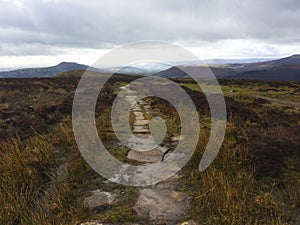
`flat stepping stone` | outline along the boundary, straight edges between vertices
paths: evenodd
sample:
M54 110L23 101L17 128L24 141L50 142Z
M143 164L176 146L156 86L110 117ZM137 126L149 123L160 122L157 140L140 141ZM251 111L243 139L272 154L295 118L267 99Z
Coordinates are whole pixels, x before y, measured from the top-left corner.
M136 97L137 96L130 95L126 95L125 98L127 101L132 102L130 101L135 101Z
M145 152L156 149L158 146L154 143L145 144L144 142L144 144L134 143L130 143L127 145L131 147L131 149L132 149L139 152Z
M155 142L153 138L150 134L138 134L134 135L128 139L128 142L134 144L146 145L153 144L154 146Z
M136 150L137 151L146 151L154 149L158 147L158 145L153 141L155 140L149 139L142 139L136 138L132 138L128 140L128 146L132 149Z
M136 117L145 115L143 113L138 111L135 111L133 112Z
M164 153L155 149L154 150L142 151L137 151L133 149L132 150L131 149L127 155L127 158L142 162L146 162L153 163L161 162L163 158Z
M133 132L136 133L149 133L150 132L148 128L149 127L143 126L134 126L133 128Z
M94 221L90 221L92 222L86 222L78 224L81 225L114 225L110 223L103 223L99 221L100 222Z
M134 111L133 113L134 113L136 121L139 120L144 120L144 114L143 113L138 111Z
M141 109L140 105L135 104L132 108L133 111L139 111L137 112L142 111L142 107Z
M136 134L132 137L142 138L140 139L146 139L151 138L151 134Z
M149 124L149 120L136 120L134 123L135 126L145 126Z
M199 223L198 223L193 220L190 220L183 222L177 225L199 225Z
M153 142L154 143L150 142L152 143L145 143L141 144L135 143L128 143L128 146L132 148L131 149L136 151L139 152L146 152L151 150L155 150L159 152L162 152L164 155L169 149L165 147L157 146L157 144Z
M141 116L136 116L136 120L144 120L145 118L143 115Z
M92 195L86 198L85 197L84 203L89 207L95 212L99 212L103 211L108 207L113 204L116 198L116 196L115 195L108 192L105 192L98 189L91 191L92 193Z
M143 108L144 106L144 110L147 110L145 111L150 110L151 106L150 108L150 105L144 105Z
M163 189L141 189L139 194L140 194L138 199L134 207L134 209L138 215L153 222L155 224L162 224L173 225L175 221L181 218L186 213L189 208L190 197L185 193L171 190Z
M142 109L140 108L132 108L132 111L135 112L142 112Z
M91 221L89 222L85 222L78 224L81 225L122 225L124 224L108 223L103 223L99 221ZM142 224L132 223L125 223L128 225L140 225Z

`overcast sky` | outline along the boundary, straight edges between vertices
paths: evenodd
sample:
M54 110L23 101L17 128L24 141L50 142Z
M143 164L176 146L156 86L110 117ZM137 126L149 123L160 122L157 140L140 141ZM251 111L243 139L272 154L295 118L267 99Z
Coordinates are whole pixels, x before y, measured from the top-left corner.
M197 54L201 59L216 58L236 58L277 57L300 53L300 0L158 0L89 0L0 0L0 67L35 64L46 65L58 63L62 61L76 61L80 63L90 64L107 51L119 45L130 42L145 40L159 40L172 42L187 48Z

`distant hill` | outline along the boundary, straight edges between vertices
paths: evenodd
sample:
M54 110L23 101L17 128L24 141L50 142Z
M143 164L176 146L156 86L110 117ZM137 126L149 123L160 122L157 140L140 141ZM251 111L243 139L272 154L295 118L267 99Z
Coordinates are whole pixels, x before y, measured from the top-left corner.
M286 65L300 65L300 54L296 54L288 57L275 60L266 61L262 62L257 62L251 63L241 64L241 69L244 70L248 70L246 71L253 70L266 69L279 66Z
M224 78L247 79L272 80L300 80L300 54L280 59L267 61L263 62L247 63L240 63L221 65L211 65L209 66L212 71L217 78ZM187 74L181 70L177 67L172 67L168 69L160 72L155 75L156 76L168 78L178 78L187 77ZM204 65L194 65L190 66L186 65L187 66L180 66L186 69L198 73L200 77L204 70Z
M151 73L151 72L145 69L138 68L133 66L126 66L124 67L113 67L103 68L102 70L106 73L112 73L116 71L116 73L120 74L135 75L152 75L156 73Z
M57 77L80 77L87 71L85 70L70 70L72 71L68 71L60 73L54 76ZM98 77L96 76L106 75L106 73L98 71L90 71L89 69L89 76Z
M19 69L8 71L0 71L0 78L22 78L45 77L52 77L58 75L65 76L70 76L69 71L84 71L88 70L106 74L111 73L115 71L119 74L136 75L146 75L150 76L155 74L159 71L158 68L145 68L145 69L133 66L119 67L109 67L100 69L72 62L63 62L55 66L39 68L29 68ZM74 76L78 76L78 74L73 72Z
M184 71L179 68L183 68L187 71L190 71L196 74L202 75L200 74L207 70L207 66L200 65L200 66L175 66L168 69L160 72L155 75L156 76L167 78L183 78L188 76ZM233 70L232 68L228 67L213 67L211 66L209 67L214 74L217 78L222 78L226 76L229 76Z
M32 68L20 69L9 71L4 71L0 72L0 78L20 78L43 77L52 77L60 74L60 76L79 76L83 72L78 72L88 70L98 72L102 74L110 73L115 71L119 74L152 76L156 76L168 78L180 78L187 77L187 74L175 66L171 67L162 63L146 63L134 66L103 68L99 69L72 62L63 62L55 66L40 68ZM216 77L216 78L243 79L274 80L293 80L297 81L300 80L300 54L288 57L279 59L260 62L244 63L218 64L214 64L208 65ZM187 62L183 62L184 64L179 66L187 70L192 71L200 76L205 70L206 66L194 64L188 65ZM70 71L74 71L71 73L66 73Z
M238 79L245 79L250 80L248 79L261 80L274 80L295 81L300 81L300 65L279 65L281 66L276 66L271 68L258 70L254 70L242 72L237 74L233 76L233 78ZM227 76L229 77L224 77L227 78L232 78L232 76Z
M276 58L244 58L242 59L214 59L202 60L207 64L237 64L248 63L261 62L273 60Z
M143 62L145 63L140 63L129 66L121 67L120 67L100 68L107 72L109 72L116 71L121 74L136 75L152 76L159 72L167 69L171 67L170 65L164 63L158 62Z
M55 66L40 68L30 68L20 69L9 71L4 71L0 72L0 78L22 78L43 77L51 77L64 72L75 70L88 70L86 69L92 70L99 71L98 69L94 68L89 68L89 66L76 63L72 62L62 62Z
M296 54L289 57L284 58L270 61L253 63L245 64L238 68L236 72L234 70L231 75L225 77L225 78L246 79L270 80L287 80L300 81L300 55Z

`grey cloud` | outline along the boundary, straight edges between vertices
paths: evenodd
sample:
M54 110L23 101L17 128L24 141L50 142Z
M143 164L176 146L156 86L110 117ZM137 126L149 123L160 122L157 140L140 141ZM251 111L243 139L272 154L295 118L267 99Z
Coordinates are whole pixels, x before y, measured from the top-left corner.
M200 41L213 42L226 39L248 39L270 43L300 43L300 0L270 0L266 1L252 0L239 1L235 0L224 1L220 0L207 0L203 1L195 0L186 1L174 0L159 1L155 0L133 0L125 1L121 0L101 1L73 1L67 0L63 1L14 0L10 1L0 0L0 31L1 55L5 55L40 54L39 49L42 45L43 52L50 54L56 54L59 47L88 48L109 48L116 44L148 39L164 40L173 42L180 41ZM49 50L55 45L56 50ZM15 4L18 1L24 5Z

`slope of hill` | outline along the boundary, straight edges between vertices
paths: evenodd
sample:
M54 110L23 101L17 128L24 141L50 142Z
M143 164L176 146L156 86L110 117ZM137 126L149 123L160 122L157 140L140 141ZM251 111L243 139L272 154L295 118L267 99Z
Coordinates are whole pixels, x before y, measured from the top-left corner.
M207 64L239 64L246 63L263 62L273 60L275 60L275 58L244 58L240 59L212 59L202 60Z
M272 80L300 80L300 54L280 59L262 62L250 63L238 64L216 65L211 65L210 68L216 77L217 78L224 78L247 79ZM155 75L157 76L169 78L180 78L185 77L188 75L177 67L172 67L168 69L160 72ZM179 66L181 67L190 70L199 74L200 77L203 72L205 67L203 65L193 66Z
M98 69L99 68L89 67L89 66L71 62L63 62L55 66L38 68L30 68L18 69L7 71L0 71L0 78L22 78L45 77L52 77L58 75L64 76L63 73L71 71L83 71L88 70L108 74L117 71L116 74L137 75L142 75L149 76L153 75L162 70L169 67L161 67L157 68L157 64L155 68L150 67L153 64L146 66L145 64L145 68L141 67L132 66L120 67L110 67ZM75 72L74 76L79 76ZM70 76L70 74L65 74L66 76Z
M170 65L164 63L158 62L145 62L143 63L138 63L133 65L121 67L116 67L100 68L102 69L106 72L110 73L116 71L117 71L118 74L137 75L152 76L156 74L161 71L165 70L171 67Z
M258 80L274 80L295 81L300 81L300 65L280 65L282 66L278 66L266 69L259 70L255 70L242 72L232 76L228 76L224 78L246 79L249 80L249 79Z
M22 78L43 77L50 77L54 76L63 72L74 70L88 70L86 69L98 71L98 69L94 68L89 68L89 66L75 63L71 62L63 62L55 66L40 68L28 68L15 70L9 71L4 71L0 72L0 78Z
M253 70L266 69L278 66L287 65L300 65L300 54L296 54L291 56L275 60L272 60L263 62L259 62L242 64L241 65L243 69L241 70L248 70L246 71Z
M183 66L177 67L175 66L168 69L160 72L155 75L156 76L168 78L182 78L187 77L187 74L182 70L179 68L183 68L187 71L190 71L194 73L198 73L200 76L203 72L207 71L207 66L199 65L201 66ZM231 74L234 70L234 68L228 67L209 67L214 74L217 78L222 78L231 75Z
M156 73L152 73L145 69L138 68L133 66L126 66L124 67L113 67L103 68L103 71L106 73L112 73L116 71L116 73L120 74L133 75L152 75Z

